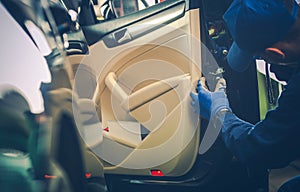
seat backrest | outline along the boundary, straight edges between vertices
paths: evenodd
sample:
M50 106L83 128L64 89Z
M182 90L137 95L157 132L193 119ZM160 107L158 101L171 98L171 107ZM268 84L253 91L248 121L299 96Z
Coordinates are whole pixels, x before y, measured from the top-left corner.
M19 150L25 153L29 152L28 151L27 144L30 130L26 123L26 119L24 115L25 112L30 110L27 102L25 98L17 91L12 87L9 89L3 90L0 99L0 148L9 148Z
M26 121L23 114L24 110L28 110L29 108L27 103L23 96L16 91L12 90L2 93L0 101L0 170L1 174L0 181L0 190L5 192L12 191L21 191L30 192L35 191L34 185L32 181L32 175L27 171L32 169L30 159L28 155L28 147L27 147L29 135L29 128L26 123Z
M44 115L39 115L27 114L30 124L31 132L29 142L29 154L32 164L33 169L34 171L35 179L43 181L45 187L44 190L48 192L72 192L70 183L69 178L65 171L56 161L51 155L51 146L52 126L52 122L51 118L52 117L48 118Z
M74 192L83 192L86 190L87 182L85 175L84 154L84 148L77 129L77 125L75 121L73 111L73 107L75 107L72 102L72 90L65 88L55 89L44 94L45 106L47 116L51 117L52 123L51 155L57 162L65 171L68 176L71 185Z

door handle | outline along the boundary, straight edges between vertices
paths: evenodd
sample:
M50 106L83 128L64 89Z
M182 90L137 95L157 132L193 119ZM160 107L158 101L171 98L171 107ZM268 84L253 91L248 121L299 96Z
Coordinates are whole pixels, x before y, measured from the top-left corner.
M131 111L147 103L161 95L170 91L171 90L176 88L179 84L183 82L187 79L190 79L190 74L188 74L180 75L159 81L153 83L144 87L129 95L122 89L119 84L118 84L116 75L114 72L110 72L107 76L105 80L105 83L108 88L111 92L117 99L121 101L121 106L127 111Z
M116 42L119 44L127 43L128 42L132 40L132 38L127 28L125 28L121 30L114 33L113 34L114 37Z
M108 88L111 92L117 99L121 101L121 103L122 103L128 99L128 95L127 94L119 84L118 85L116 74L114 72L110 72L105 79L105 83Z

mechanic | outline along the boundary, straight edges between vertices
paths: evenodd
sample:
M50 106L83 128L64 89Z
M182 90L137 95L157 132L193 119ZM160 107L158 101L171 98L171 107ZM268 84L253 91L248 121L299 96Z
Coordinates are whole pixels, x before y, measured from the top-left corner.
M269 111L263 120L254 125L239 119L232 111L225 93L223 89L213 92L208 91L202 81L198 81L197 93L191 92L192 104L202 117L218 123L222 126L221 135L227 147L240 161L245 163L250 167L263 168L267 169L284 167L294 160L300 157L300 57L300 19L299 2L292 0L234 0L224 15L224 19L231 34L234 41L227 56L227 60L231 68L240 72L246 70L250 63L255 63L254 59L259 57L271 65L271 71L275 73L277 79L288 82L278 99L278 104L276 108ZM289 191L290 192L300 191L300 176L297 176L287 182L280 187L279 192Z

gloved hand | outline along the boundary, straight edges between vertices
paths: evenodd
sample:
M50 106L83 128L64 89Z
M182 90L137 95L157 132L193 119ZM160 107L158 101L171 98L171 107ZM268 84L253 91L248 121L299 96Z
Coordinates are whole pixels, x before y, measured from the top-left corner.
M206 87L205 84L205 80L206 79L202 78L198 81L197 90L198 94L193 92L189 93L192 99L192 103L195 112L199 113L199 115L206 119L209 119L215 117L218 112L222 109L226 109L230 111L231 111L227 97L225 93L226 86L226 82L222 77L217 83L216 88L214 92L210 92Z

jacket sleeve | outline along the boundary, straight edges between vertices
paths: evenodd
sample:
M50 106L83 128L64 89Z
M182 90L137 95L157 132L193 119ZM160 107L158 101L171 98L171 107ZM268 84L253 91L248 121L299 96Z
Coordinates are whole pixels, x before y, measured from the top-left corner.
M220 119L224 119L221 132L222 132L222 137L226 145L233 154L241 161L251 166L266 168L278 168L286 165L300 156L300 79L300 75L292 78L286 88L282 93L278 101L278 105L275 109L268 112L265 119L253 125L242 120L232 113L224 113Z

